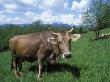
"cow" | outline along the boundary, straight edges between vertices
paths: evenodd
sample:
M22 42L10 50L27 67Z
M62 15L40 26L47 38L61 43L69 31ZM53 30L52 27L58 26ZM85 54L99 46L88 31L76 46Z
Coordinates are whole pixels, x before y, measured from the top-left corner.
M12 60L11 67L11 68L14 72L16 77L20 76L21 74L22 76L22 62L26 60L27 61L33 62L34 61L38 60L38 66L39 64L38 69L39 67L38 75L38 79L42 78L43 69L45 60L47 59L48 61L48 59L52 60L57 58L61 53L63 55L61 56L65 59L69 57L71 57L71 37L70 33L72 32L73 28L69 31L67 31L56 33L52 31L48 31L36 33L32 33L24 35L17 35L13 37L9 40L9 47L11 51ZM20 69L19 70L19 71L16 70Z

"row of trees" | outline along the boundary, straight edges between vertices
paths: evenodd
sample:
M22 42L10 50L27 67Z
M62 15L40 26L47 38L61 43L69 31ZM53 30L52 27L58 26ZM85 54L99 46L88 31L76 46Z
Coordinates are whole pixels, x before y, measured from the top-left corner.
M88 8L86 12L84 12L83 17L83 25L90 26L96 35L97 40L100 34L101 29L102 29L106 28L110 26L110 0L90 0L89 8Z

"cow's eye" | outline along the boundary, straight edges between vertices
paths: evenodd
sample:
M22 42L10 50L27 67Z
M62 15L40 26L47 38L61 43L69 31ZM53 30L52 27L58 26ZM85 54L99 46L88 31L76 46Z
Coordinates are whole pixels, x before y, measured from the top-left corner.
M59 40L58 39L58 43L62 44L63 43Z
M69 43L71 43L71 39L70 38Z

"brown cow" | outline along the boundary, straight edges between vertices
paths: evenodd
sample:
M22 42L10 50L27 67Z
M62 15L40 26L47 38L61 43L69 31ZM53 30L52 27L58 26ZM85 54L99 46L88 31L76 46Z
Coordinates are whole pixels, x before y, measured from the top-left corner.
M42 77L44 61L47 59L52 59L57 58L57 55L58 57L61 52L63 54L63 58L67 58L67 57L71 56L70 48L71 44L70 45L71 41L71 39L70 32L74 29L72 29L69 31L57 33L51 32L53 31L48 31L44 32L34 33L23 35L19 35L15 36L9 40L9 45L10 49L12 52L12 62L11 69L14 70L16 76L18 76L17 68L19 68L19 73L21 76L22 68L22 61L26 61L25 60L32 62L35 60L38 60L39 68L38 78L41 78Z

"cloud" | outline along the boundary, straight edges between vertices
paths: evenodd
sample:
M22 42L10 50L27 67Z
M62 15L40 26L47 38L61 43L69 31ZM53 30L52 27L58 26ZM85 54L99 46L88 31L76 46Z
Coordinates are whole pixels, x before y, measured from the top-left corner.
M59 18L51 14L53 13L50 11L46 11L42 12L42 13L38 15L38 19L43 21L45 23L50 23L50 24L58 20L56 19Z
M9 22L13 22L13 24L17 24L15 23L21 24L28 23L26 19L22 19L21 17L17 17L10 19Z
M27 5L33 6L37 6L37 5L40 0L18 0L21 2Z
M34 21L39 20L40 20L44 23L49 23L50 24L56 22L60 22L66 24L73 24L77 25L81 23L81 19L82 15L79 15L78 19L74 17L76 16L72 14L66 14L54 15L53 16L52 11L45 11L39 14L34 13L29 11L28 10L25 14L30 20L34 22Z
M37 15L35 13L30 11L26 11L24 14L28 17L35 17Z
M1 21L7 18L6 15L0 14L0 19Z
M76 25L81 24L82 20L82 10L86 10L84 8L88 7L87 6L87 4L88 0L82 0L79 2L78 2L74 0L71 5L71 3L70 0L13 0L15 1L9 0L11 1L7 0L0 0L0 24L3 23L11 23L15 24L22 23L31 23L37 21L35 20L40 20L44 23L51 23L49 24L56 22L60 22L66 24L64 23L70 24L74 24Z
M25 16L24 20L25 19L27 23L31 23L36 21L38 19L37 14L28 10L28 12L27 10L24 14Z
M73 20L74 16L73 14L67 14L65 15L63 14L59 16L59 22L70 24L72 24L74 22L74 18Z
M68 3L65 2L64 5L64 9L67 9L68 7Z
M0 24L23 24L30 23L28 21L19 17L11 18L6 16L2 16L2 18L0 18ZM0 16L1 16L1 15L0 14Z
M35 13L31 11L26 11L24 15L28 17L27 18L31 20L33 22L37 20L40 20L44 22L42 23L52 23L56 21L53 21L57 18L51 14L53 13L50 11L45 11L39 14Z
M55 10L53 9L63 8L64 6L64 2L66 2L66 0L50 0L52 1L48 0L42 0L42 2L40 2L39 7L40 8L46 10L53 10L51 9ZM60 6L60 7L59 8L59 6Z
M71 24L78 25L82 23L82 15L79 15L78 18L75 18L75 15L71 14L69 14L63 15L63 14L59 16L59 21L60 21L65 24Z
M9 17L5 16L7 15L1 14L0 15L0 24L8 23Z
M3 6L8 10L15 10L19 7L15 4L4 4Z
M46 7L54 7L56 2L58 2L58 0L50 0L52 1L48 0L44 0L43 2L42 0L42 5Z
M80 2L74 1L73 0L71 10L81 10L81 11L87 7L89 0L81 0Z
M24 17L19 17L19 16L14 18L8 17L7 16L2 14L1 12L0 17L1 17L0 20L1 21L3 22L0 22L1 24L4 23L8 23L17 24L15 23L20 24L27 23L31 23L37 20L41 20L43 23L47 24L47 23L51 24L55 22L59 22L65 24L73 24L77 25L81 23L81 19L82 15L79 15L78 18L75 18L75 15L71 14L67 14L53 15L52 11L45 11L39 14L36 13L31 11L27 11L24 13Z
M23 17L17 17L16 15L15 19L13 16L13 18L5 15L1 10L0 15L0 24L21 24L28 23L28 20L21 18Z

